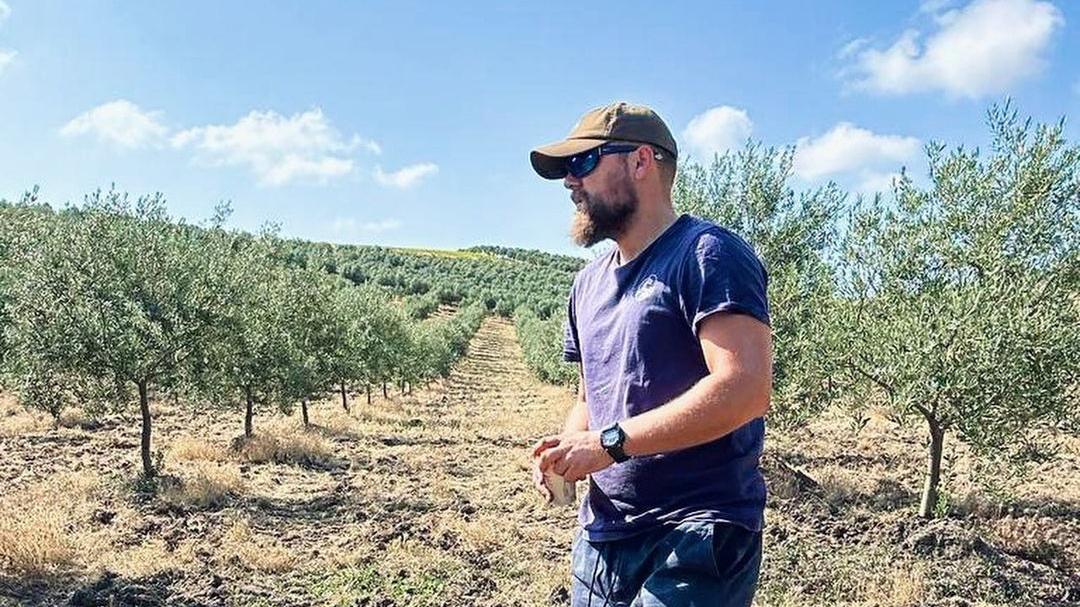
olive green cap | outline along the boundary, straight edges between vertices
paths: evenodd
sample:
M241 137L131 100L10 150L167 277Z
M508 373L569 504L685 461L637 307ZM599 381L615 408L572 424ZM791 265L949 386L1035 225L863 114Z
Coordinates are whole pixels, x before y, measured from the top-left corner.
M645 106L629 104L625 102L616 102L606 106L593 109L584 114L564 140L539 147L531 151L530 158L534 170L542 177L549 179L560 179L566 177L565 159L608 142L622 142L648 144L670 155L673 162L677 157L677 145L667 125L653 110Z

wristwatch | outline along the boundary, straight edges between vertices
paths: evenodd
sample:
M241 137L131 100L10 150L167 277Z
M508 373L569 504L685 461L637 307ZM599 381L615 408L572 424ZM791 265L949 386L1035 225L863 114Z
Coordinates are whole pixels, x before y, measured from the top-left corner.
M615 422L601 430L600 435L601 446L603 447L616 463L621 463L626 461L631 458L624 452L623 448L627 435L618 423Z

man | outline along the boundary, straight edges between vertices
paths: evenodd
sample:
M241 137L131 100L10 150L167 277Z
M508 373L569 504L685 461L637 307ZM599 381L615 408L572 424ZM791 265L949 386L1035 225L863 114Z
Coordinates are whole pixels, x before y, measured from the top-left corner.
M534 483L551 500L542 475L555 473L570 482L588 478L590 483L578 517L582 526L572 548L572 605L750 605L759 573L765 489L759 466L772 379L771 336L766 290L766 273L752 249L733 232L688 215L675 216L671 200L678 148L666 124L651 109L619 102L586 113L565 140L531 151L532 167L545 179L562 179L576 207L571 236L586 248L607 238L616 241L612 251L594 260L576 276L569 300L564 359L580 363L579 392L561 434L542 438L534 447Z

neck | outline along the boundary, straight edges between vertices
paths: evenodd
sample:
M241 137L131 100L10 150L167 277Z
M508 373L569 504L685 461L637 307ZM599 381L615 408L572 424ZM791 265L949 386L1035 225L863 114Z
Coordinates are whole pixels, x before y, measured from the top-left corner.
M627 263L635 258L668 228L676 221L677 217L671 205L664 205L647 209L644 205L640 205L630 225L615 239L619 253L619 266Z

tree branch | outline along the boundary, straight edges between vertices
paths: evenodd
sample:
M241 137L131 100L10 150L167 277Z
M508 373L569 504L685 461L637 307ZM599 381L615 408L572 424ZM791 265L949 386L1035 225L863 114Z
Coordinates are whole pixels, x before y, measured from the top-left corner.
M849 361L847 363L849 367L867 379L868 379L886 391L889 395L890 399L895 398L895 389L889 384L870 373L864 370L853 362Z

